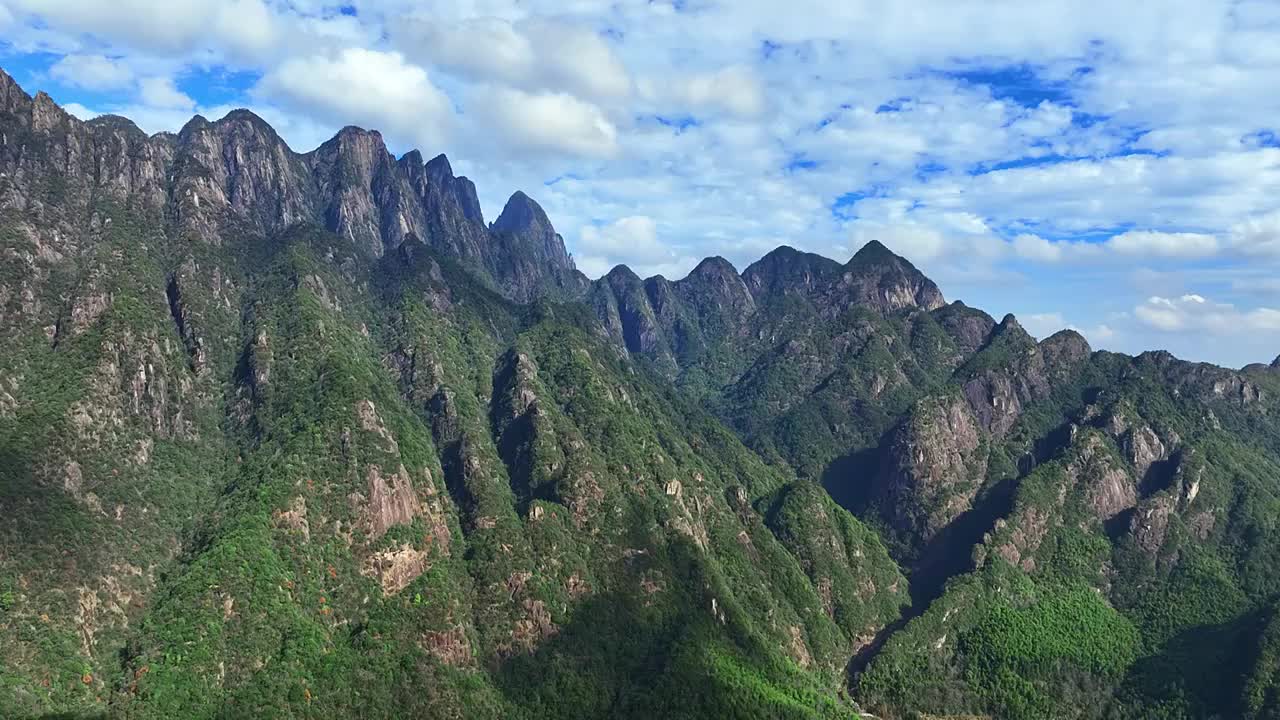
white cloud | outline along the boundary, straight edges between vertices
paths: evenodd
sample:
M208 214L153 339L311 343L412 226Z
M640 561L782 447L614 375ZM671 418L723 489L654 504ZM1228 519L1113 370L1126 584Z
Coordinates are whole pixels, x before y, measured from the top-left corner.
M1234 246L1243 253L1250 256L1267 256L1280 259L1280 210L1278 210L1243 220L1232 227L1230 232Z
M134 76L132 70L122 60L98 55L71 54L63 56L49 68L50 76L67 84L91 90L109 90L127 87L132 84Z
M1198 331L1222 335L1230 335L1263 332L1268 333L1280 332L1280 310L1264 307L1260 307L1249 310L1239 310L1231 304L1213 302L1198 294L1186 294L1176 298L1152 296L1144 303L1134 308L1133 314L1140 322L1154 329L1166 332Z
M192 98L177 88L172 78L166 77L148 77L140 80L138 84L140 100L146 105L160 109L177 109L190 112L197 104Z
M83 105L78 103L68 103L63 105L63 109L78 119L86 121L95 118L102 114Z
M1024 259L1041 262L1056 262L1062 259L1064 253L1062 244L1052 242L1034 234L1024 233L1016 236L1012 241L1014 251L1017 256Z
M438 147L453 124L452 102L434 85L424 69L407 62L400 53L350 48L331 56L309 56L290 58L265 75L254 89L254 95L264 101L276 103L322 118L336 125L353 124L379 129L406 142L417 143L429 148Z
M1171 233L1145 230L1143 231L1129 231L1111 238L1106 243L1108 247L1123 255L1149 257L1190 259L1208 257L1217 253L1219 249L1218 239L1211 235L1196 233Z
M588 225L582 229L577 247L580 253L577 257L578 267L591 277L603 275L618 264L625 264L642 277L662 275L672 279L682 278L697 264L698 258L679 254L671 245L660 240L658 236L657 223L648 216L627 216L605 225Z
M761 80L752 69L742 65L735 65L711 72L666 77L646 82L646 93L656 97L659 103L670 102L676 105L676 110L682 110L723 112L740 117L753 117L762 113L766 106L766 94Z
M1116 332L1109 324L1101 323L1086 327L1079 327L1068 322L1060 312L1034 313L1019 317L1020 322L1027 331L1036 338L1044 339L1062 330L1073 330L1080 333L1094 346L1109 344L1116 338Z
M196 0L116 0L109 2L78 0L9 0L10 8L20 14L36 17L46 24L71 32L88 34L107 40L159 53L188 53L197 48L214 49L232 57L260 57L271 48L276 38L274 13L260 0L229 0L213 3Z
M606 42L590 28L542 18L529 18L515 23L495 17L474 18L455 23L446 23L424 17L413 17L397 24L392 30L392 40L409 55L441 66L471 79L483 82L496 82L527 91L565 92L598 101L624 98L631 91L631 80L626 69Z
M567 94L546 92L531 93L509 88L495 87L481 92L465 110L492 129L509 147L516 148L518 152L538 154L559 153L588 157L608 157L617 151L617 130L599 107Z

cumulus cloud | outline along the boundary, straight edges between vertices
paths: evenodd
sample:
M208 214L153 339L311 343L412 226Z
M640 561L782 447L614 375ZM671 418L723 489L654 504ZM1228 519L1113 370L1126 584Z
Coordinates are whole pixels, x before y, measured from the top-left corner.
M9 0L9 7L18 14L34 17L49 25L154 52L171 53L191 53L194 49L215 50L232 57L260 57L270 50L276 38L276 16L261 0L229 0L213 3L196 0L116 0L110 3L81 0Z
M1153 296L1134 308L1133 314L1140 322L1154 329L1166 332L1199 331L1222 335L1262 332L1280 332L1280 310L1264 307L1241 311L1231 304L1214 302L1199 294L1186 294L1175 298Z
M453 124L453 109L450 99L433 84L425 69L407 62L400 53L350 48L333 55L296 57L286 60L264 76L253 90L257 97L327 119L335 125L356 124L379 129L403 139L429 147L438 146Z
M646 82L646 93L656 97L659 103L673 105L675 110L721 112L740 117L752 117L763 113L766 105L766 94L762 81L751 68L741 65L734 65L711 72L699 73L669 77Z
M1145 230L1125 232L1109 239L1106 244L1120 254L1132 256L1190 259L1213 256L1219 249L1219 242L1214 236L1200 233L1174 233Z
M177 88L172 78L166 77L150 77L139 80L139 95L142 102L146 105L160 109L177 109L191 111L197 103L191 97Z
M650 216L626 216L605 225L589 225L583 228L577 246L580 254L577 259L580 268L589 276L596 277L604 274L617 264L625 264L642 277L662 275L674 280L683 277L698 263L698 258L679 254L670 244L662 242L658 236L657 224Z
M91 90L109 90L127 87L132 84L134 77L132 70L122 60L101 55L70 54L62 57L49 67L50 76L66 84Z
M515 23L495 17L473 18L454 23L446 23L424 17L415 17L395 25L391 39L405 52L422 61L432 63L469 78L485 82L496 82L527 91L546 91L570 93L593 100L613 100L625 97L631 90L631 77L608 43L590 28L549 19L529 18Z
M467 114L475 116L517 152L535 154L560 153L597 158L610 156L617 151L618 131L598 106L564 93L540 92L532 93L505 87L493 87L478 93L474 102L467 107Z

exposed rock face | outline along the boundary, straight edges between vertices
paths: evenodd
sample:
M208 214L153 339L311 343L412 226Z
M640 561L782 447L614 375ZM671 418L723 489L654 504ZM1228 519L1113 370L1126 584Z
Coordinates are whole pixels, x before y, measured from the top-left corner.
M215 122L196 115L177 135L163 133L149 137L125 119L107 115L85 123L64 112L42 93L32 98L0 70L0 135L0 207L40 212L46 207L58 207L35 239L49 258L73 255L81 232L75 219L88 216L91 198L102 196L175 218L177 234L217 245L248 230L267 236L300 222L312 222L349 239L375 256L398 246L410 235L465 262L514 300L527 301L548 293L571 298L584 293L589 283L576 269L543 210L523 193L516 193L492 229L486 228L473 183L464 177L456 177L443 154L425 164L416 150L396 161L377 132L348 126L311 153L293 152L266 122L247 110L235 110ZM0 303L23 293L21 288L0 287ZM28 288L31 303L39 293Z
M362 524L370 539L377 539L386 533L392 526L410 523L421 512L421 504L406 470L402 465L397 472L386 478L377 466L371 466L367 471L368 498L367 505L362 514Z
M1165 351L1144 352L1134 360L1135 372L1148 373L1161 378L1170 385L1176 387L1179 393L1205 401L1212 402L1217 401L1244 408L1256 405L1267 398L1264 390L1239 372L1203 363L1194 364L1181 361Z
M1138 547L1147 554L1153 557L1157 555L1164 544L1170 521L1174 513L1176 501L1172 496L1161 495L1152 498L1137 509L1131 521L1130 531Z
M935 311L934 317L956 344L961 354L961 358L969 356L981 349L996 326L996 322L984 312L969 307L960 301L956 301Z
M1103 467L1090 476L1086 492L1086 503L1097 519L1104 521L1112 519L1124 511L1134 507L1138 501L1137 485L1130 474L1117 467Z
M384 596L396 595L429 568L430 552L416 549L405 543L396 548L374 553L368 557L361 569L362 574L377 578L381 585Z
M314 183L305 159L293 153L268 124L251 112L234 111L215 123L196 115L177 135L170 172L175 176L170 203L175 208L182 231L206 242L222 244L224 223L240 218L262 233L274 232L296 222L315 217L318 209Z
M592 295L592 301L604 326L611 336L622 341L625 348L631 353L651 355L674 366L674 356L670 344L646 293L644 283L635 273L625 266L617 266L596 283Z
M494 240L494 249L491 260L495 276L502 280L516 299L526 300L537 296L540 290L554 290L556 294L566 297L576 297L586 291L590 281L575 268L565 248L562 238L554 229L542 208L524 193L517 190L510 198L499 216L490 227Z
M922 399L916 406L909 419L892 433L877 483L884 494L879 504L891 525L923 543L927 542L959 515L968 509L986 474L987 460L980 427L966 402L960 397Z
M841 266L833 260L814 254L801 252L785 245L770 252L744 270L742 276L747 287L756 298L767 296L786 294L807 295L827 286L840 275Z
M1105 442L1095 433L1089 433L1083 440L1070 463L1066 467L1067 484L1064 488L1063 498L1067 489L1077 486L1084 487L1086 504L1098 519L1105 521L1136 505L1138 498L1136 480L1114 458L1114 453L1107 450Z
M1021 416L1026 405L1048 397L1056 381L1064 377L1088 358L1091 351L1083 337L1073 331L1062 331L1037 344L1012 315L1008 315L992 331L984 347L974 359L976 369L963 386L963 392L983 427L997 437L1005 436Z
M755 309L755 302L748 287L733 265L723 258L717 256L704 259L684 280L676 284L678 291L687 303L721 311L729 315L724 321L728 324L749 316Z
M945 300L937 286L903 258L894 254L879 242L873 240L864 245L845 266L836 288L847 297L847 301L889 312L910 308L934 310L944 306Z
M1134 467L1138 477L1145 477L1153 464L1167 457L1168 452L1163 442L1149 426L1143 425L1129 430L1122 439L1122 449L1126 453L1127 459Z

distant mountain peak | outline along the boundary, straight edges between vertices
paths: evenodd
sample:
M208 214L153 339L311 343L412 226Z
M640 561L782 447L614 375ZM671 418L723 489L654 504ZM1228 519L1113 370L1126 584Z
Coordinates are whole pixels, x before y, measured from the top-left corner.
M498 232L534 235L540 239L556 234L549 219L539 204L522 191L517 190L509 198L499 216L492 224L492 229Z
M1000 322L997 327L997 331L1002 333L1011 332L1015 332L1025 334L1026 332L1013 313L1007 313Z
M754 295L764 292L794 292L824 284L837 275L840 269L839 263L823 256L798 250L790 246L783 245L776 248L746 268L741 275Z
M850 262L858 261L867 262L890 260L901 260L902 258L893 252L886 246L879 241L873 239L864 244L854 255Z
M422 154L417 148L407 151L399 160L399 162L407 166L421 166L425 165Z
M217 121L216 124L221 124L237 122L245 122L270 128L270 124L263 118L247 108L237 108L230 111Z
M698 264L690 274L694 275L722 277L726 275L731 275L736 278L739 274L736 268L726 259L720 256L712 256L704 259Z
M436 156L426 163L426 169L429 177L435 178L441 177L454 178L453 170L447 157L443 152Z
M845 283L854 294L857 300L885 312L911 308L934 310L942 307L947 303L941 292L935 284L906 259L894 253L879 241L871 240L858 250L845 266Z
M86 124L91 127L105 127L120 130L131 135L146 135L133 121L126 117L113 114L104 114L91 119Z
M1065 357L1073 361L1086 358L1091 354L1092 349L1086 338L1076 330L1070 329L1062 329L1040 342L1040 347L1049 355L1056 357Z
M617 264L603 277L613 285L619 282L632 283L638 284L642 282L641 278L628 266L624 264Z
M1277 356L1271 363L1270 367L1274 369L1280 369L1280 356Z

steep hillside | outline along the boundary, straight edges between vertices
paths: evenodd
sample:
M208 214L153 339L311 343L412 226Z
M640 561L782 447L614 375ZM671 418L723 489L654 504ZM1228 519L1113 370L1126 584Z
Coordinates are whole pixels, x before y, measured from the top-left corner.
M179 136L145 138L115 118L84 124L8 85L4 124L4 346L0 353L0 488L6 526L0 540L0 642L5 652L0 707L21 718L68 712L128 717L361 716L518 717L715 716L850 717L856 708L843 692L845 663L858 644L898 617L908 586L875 535L813 487L763 463L718 422L633 365L599 337L592 314L579 305L513 304L508 297L555 296L569 259L543 212L518 193L490 229L480 224L473 194L435 160L416 176L416 152L388 165L374 134L349 128L311 155L294 155L257 119L239 111L213 124L197 119ZM461 210L475 237L423 222L424 238L380 220L434 198ZM474 239L495 254L491 272L465 245ZM409 196L399 184L406 176L424 183Z
M391 156L376 132L349 127L310 153L297 154L251 112L191 121L180 133L147 136L122 117L81 122L0 72L0 517L0 713L6 717L564 717L904 717L966 715L1018 718L1278 717L1277 598L1280 593L1280 362L1232 371L1149 352L1136 358L1093 350L1072 330L1037 341L1018 324L951 301L908 261L872 241L845 264L782 246L741 272L715 256L681 279L641 278L622 265L594 282L579 274L546 213L521 191L486 225L473 185L442 157Z

